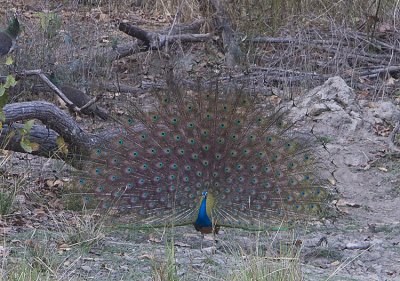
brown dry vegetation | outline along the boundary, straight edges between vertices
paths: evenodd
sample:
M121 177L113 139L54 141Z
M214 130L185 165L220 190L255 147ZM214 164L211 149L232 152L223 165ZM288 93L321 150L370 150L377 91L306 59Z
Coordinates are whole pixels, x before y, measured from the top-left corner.
M118 115L124 102L131 99L140 99L143 93L154 88L165 87L165 76L171 74L189 88L202 77L202 82L219 79L221 85L239 84L278 103L285 100L301 100L302 94L333 76L341 76L360 98L371 100L386 99L397 105L400 101L399 84L400 66L399 0L364 0L344 1L306 0L290 1L268 0L220 1L228 15L240 50L234 65L227 63L226 54L228 49L219 30L215 30L219 14L214 10L213 1L142 0L1 1L1 24L6 24L6 11L16 8L20 13L20 20L23 30L18 42L19 47L14 53L14 66L17 71L40 69L45 72L54 71L66 82L72 83L78 87L103 96L99 103L114 115ZM0 213L0 280L288 280L399 280L400 272L394 270L380 271L376 279L368 279L369 272L359 272L348 265L357 262L358 254L352 259L345 259L342 252L323 249L302 255L302 234L311 233L316 245L323 234L320 224L300 234L280 233L255 234L237 230L227 230L221 236L216 255L213 241L204 240L191 228L144 231L114 229L108 220L82 208L75 200L62 200L70 185L71 167L58 159L64 158L61 151L48 158L5 152L1 164ZM197 33L212 33L211 39L201 42L186 42L174 41L159 49L136 51L129 55L118 57L115 52L132 43L133 38L118 29L119 23L128 23L147 31L159 32L177 24L186 24L204 18ZM43 100L56 102L55 96L36 75L22 78L10 94L10 102ZM111 123L78 116L78 125L88 131L111 128ZM396 226L385 226L378 232L398 233ZM395 124L384 124L379 132L392 131ZM9 74L11 68L1 67L1 75ZM394 160L392 170L399 170L399 163ZM347 225L344 232L352 232L351 226ZM398 193L398 187L393 189L393 195Z

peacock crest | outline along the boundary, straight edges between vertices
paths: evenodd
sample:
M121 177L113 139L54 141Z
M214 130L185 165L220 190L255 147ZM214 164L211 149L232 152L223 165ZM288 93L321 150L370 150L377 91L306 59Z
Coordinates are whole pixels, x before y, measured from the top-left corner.
M80 177L80 183L94 189L85 196L85 203L94 199L100 202L101 207L129 213L135 225L144 226L173 226L193 224L198 231L209 232L217 226L234 227L248 229L266 229L283 220L300 219L320 214L326 204L327 193L317 175L317 161L314 155L312 141L308 138L298 137L291 125L284 121L285 110L269 110L253 96L237 91L231 93L182 91L175 89L171 91L150 94L147 103L152 105L150 110L145 110L136 104L129 104L127 115L117 120L120 130L114 138L93 148L85 167L86 171Z

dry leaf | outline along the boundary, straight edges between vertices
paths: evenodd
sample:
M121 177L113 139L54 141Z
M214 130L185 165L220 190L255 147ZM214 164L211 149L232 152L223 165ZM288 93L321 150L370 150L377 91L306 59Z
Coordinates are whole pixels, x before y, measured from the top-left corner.
M137 257L139 258L137 259L142 260L146 259L149 260L154 260L154 256L150 254L145 254Z
M378 167L378 170L385 172L388 172L388 169L384 167Z

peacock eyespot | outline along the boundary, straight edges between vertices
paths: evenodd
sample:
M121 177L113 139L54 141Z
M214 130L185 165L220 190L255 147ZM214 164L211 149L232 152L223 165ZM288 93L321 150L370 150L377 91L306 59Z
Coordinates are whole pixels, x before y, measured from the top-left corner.
M86 183L85 179L79 179L79 183L82 185L84 185Z
M190 122L187 124L188 129L189 128L194 128L194 123Z
M192 159L197 160L198 158L198 154L194 153L192 153Z
M147 139L147 135L145 134L141 134L140 136L141 140L146 140Z
M215 155L215 159L220 160L222 158L222 154L218 153Z
M170 175L169 174L168 179L172 181L173 180L175 180L176 176L174 175Z
M159 116L158 115L154 115L153 114L152 119L154 122L158 120L159 120Z
M124 144L124 140L123 139L119 139L118 142L119 145L123 145Z
M178 152L179 155L184 155L185 152L184 149L179 149Z
M193 145L197 142L192 138L190 138L189 140L188 138L188 143L192 145Z
M241 164L237 164L236 167L236 168L238 171L242 170L243 166Z
M134 185L131 183L127 183L125 187L128 191L129 190L133 189Z
M171 122L173 125L177 124L178 120L176 117L171 119Z
M189 165L185 165L184 168L186 171L190 171L191 170L191 166Z
M201 171L197 171L196 174L198 177L202 177L203 173Z
M226 124L225 123L221 123L220 126L221 130L222 129L226 128Z
M117 191L113 193L113 196L116 198L120 198L122 196L122 192L121 191Z
M207 160L203 160L202 162L203 166L208 166L209 162Z
M162 168L164 166L163 162L159 162L158 164L157 162L157 167L160 168Z
M181 136L179 135L175 135L175 137L174 137L176 141L180 141L181 140Z
M179 166L175 163L174 163L170 165L170 167L172 170L176 170L178 167Z
M232 140L237 140L238 138L239 137L235 134L231 135L231 137Z
M153 179L154 182L159 182L161 179L161 177L159 176L155 176Z
M102 172L101 168L96 168L95 171L96 175L100 175Z
M131 153L134 158L138 157L139 155L140 154L136 151L135 151Z
M209 145L203 145L203 147L202 147L204 151L208 151L209 149Z
M100 154L101 156L102 150L98 148L98 150L97 148L95 153L99 156Z
M273 138L269 136L267 138L266 136L266 140L269 144L270 143L273 141Z
M214 172L212 173L213 177L218 177L219 173L218 175L218 172Z
M129 174L133 172L133 169L131 167L127 167L125 170L125 173Z
M170 154L171 153L171 149L170 148L166 148L163 150L165 154Z
M165 137L166 136L166 132L160 132L160 137Z
M132 118L128 118L127 121L128 124L131 125L135 122L134 121Z
M184 183L185 182L189 182L189 178L190 177L186 176L184 177L183 178Z
M144 163L146 164L142 164L141 169L143 170L147 170L148 166L148 164Z
M143 185L145 183L145 179L141 178L138 180L139 185Z

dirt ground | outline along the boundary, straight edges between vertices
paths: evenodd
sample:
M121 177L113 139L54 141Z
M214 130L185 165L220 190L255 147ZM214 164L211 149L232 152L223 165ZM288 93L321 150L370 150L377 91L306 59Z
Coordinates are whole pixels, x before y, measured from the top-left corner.
M17 196L11 215L0 217L0 234L1 280L162 280L154 276L168 272L168 259L174 250L176 272L180 280L251 280L237 277L259 261L273 264L275 256L300 257L300 264L285 263L271 266L294 266L292 280L400 280L400 163L398 154L394 153L389 144L390 134L400 119L399 101L391 98L371 99L353 90L339 77L333 77L318 86L296 97L295 102L282 100L282 104L290 108L290 119L297 122L299 128L327 138L326 147L319 147L321 159L325 168L324 175L330 183L329 188L336 198L331 204L339 211L333 216L292 232L255 233L234 229L222 229L215 242L212 236L203 237L190 226L168 229L144 230L116 228L108 218L104 221L90 212L72 211L67 208L63 195L71 180L71 167L60 161L15 152L2 168L8 183L14 183L29 171L23 182L24 187ZM138 23L150 16L138 10L114 13L94 7L86 6L77 12L70 7L57 9L63 21L58 34L53 41L45 41L38 29L40 18L35 10L45 7L32 1L17 1L16 7L23 10L24 28L16 61L19 68L48 68L48 56L60 72L65 71L80 63L78 49L84 54L80 57L83 62L90 61L104 49L109 49L114 42L127 42L132 39L115 28L116 20L122 18ZM142 53L101 67L97 63L95 71L81 79L75 74L66 74L67 79L79 84L84 80L103 75L109 80L115 79L117 71L119 80L136 87L140 81L157 81L161 71L157 63L166 57L154 59L155 54ZM215 48L206 52L196 47L187 47L191 50L176 64L186 68L195 76L214 70L220 59ZM115 113L119 108L114 105L125 100L124 94L108 93L100 103ZM89 130L104 128L111 124L87 117L78 117L78 123ZM18 96L21 100L43 99L54 101L52 94L42 92L36 96ZM147 22L149 28L158 28L166 24L166 19L159 15L158 19ZM50 50L47 54L38 48L41 42ZM8 279L12 271L20 274L12 279ZM21 273L31 272L30 278ZM282 243L288 248L282 251ZM12 6L9 0L5 6Z

